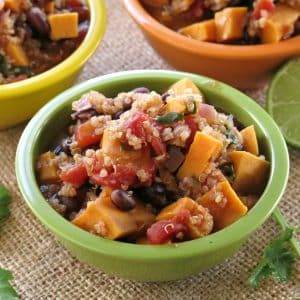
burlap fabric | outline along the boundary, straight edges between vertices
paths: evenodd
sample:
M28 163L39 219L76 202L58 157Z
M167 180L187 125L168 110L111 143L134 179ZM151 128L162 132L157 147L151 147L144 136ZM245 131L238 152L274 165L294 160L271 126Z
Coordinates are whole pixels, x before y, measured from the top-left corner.
M258 261L266 244L278 233L279 228L272 219L266 222L248 241L239 252L222 264L204 273L199 274L182 281L161 283L143 283L127 281L111 276L80 262L69 254L40 223L33 215L22 199L16 183L14 168L14 160L17 143L25 125L21 125L13 129L0 132L0 181L9 188L13 196L13 202L11 206L12 216L6 221L0 237L0 265L12 271L15 278L13 283L18 293L22 299L172 299L257 299L293 299L297 284L300 288L300 264L296 266L295 275L288 283L282 284L275 283L271 280L266 280L260 289L254 290L248 287L245 282L249 273ZM107 4L108 14L108 25L106 35L99 49L86 66L79 80L82 81L96 76L121 70L138 69L153 69L170 68L152 50L145 41L141 33L128 16L117 0L108 0ZM291 161L291 172L289 184L280 206L290 224L299 225L300 215L300 152L290 149ZM262 103L265 91L253 91L249 94Z

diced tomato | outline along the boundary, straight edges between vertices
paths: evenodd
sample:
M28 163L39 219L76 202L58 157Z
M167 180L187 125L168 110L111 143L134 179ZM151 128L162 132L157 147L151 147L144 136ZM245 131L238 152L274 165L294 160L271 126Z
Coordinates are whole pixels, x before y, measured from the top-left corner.
M84 5L83 1L81 0L65 0L65 6L68 7L79 7Z
M102 186L108 186L112 188L121 188L121 185L125 185L130 186L137 184L138 180L136 174L136 170L135 168L126 166L118 165L113 172L109 172L106 168L107 174L106 176L100 176L101 172L94 172L91 176L91 180L95 183Z
M102 137L102 134L99 135L95 133L95 127L93 126L92 125L90 121L86 121L78 126L75 130L75 140L77 141L78 145L81 149L83 149L89 146L99 143Z
M190 214L189 210L184 210L176 216L169 220L162 220L158 221L151 226L147 231L147 238L151 244L163 244L174 240L181 233L183 240L188 238L189 234L189 229L188 225Z
M185 124L188 125L191 131L191 133L189 137L186 142L186 148L190 148L189 147L192 143L194 139L194 137L198 129L198 127L197 123L193 120L193 116L191 115L189 115L185 117Z
M261 18L262 16L262 11L267 11L269 14L273 12L275 8L274 0L257 0L256 5L255 3L254 9L252 15L253 18L256 19L256 20Z
M74 185L79 186L83 184L88 178L88 175L85 167L83 166L85 165L74 165L66 169L61 172L60 177L62 181L70 183Z
M141 139L143 143L146 143L146 137L147 139L146 132L143 126L143 122L149 120L149 116L141 112L136 112L134 116L126 122L125 127L126 129L131 131L131 133L140 139Z
M202 0L195 0L191 7L188 11L184 13L184 17L187 19L192 19L202 17L206 8L205 9L204 1Z
M158 156L163 155L167 154L166 153L166 146L161 139L161 138L153 136L151 138L151 145L155 152Z

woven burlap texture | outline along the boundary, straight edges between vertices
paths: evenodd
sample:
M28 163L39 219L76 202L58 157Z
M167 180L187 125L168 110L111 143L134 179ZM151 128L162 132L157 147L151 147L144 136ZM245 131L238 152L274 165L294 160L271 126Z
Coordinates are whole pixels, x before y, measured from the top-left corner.
M294 299L295 290L300 281L300 265L296 266L293 278L288 283L280 284L270 280L266 280L261 288L254 290L247 286L246 279L250 272L259 260L265 246L279 231L279 227L270 219L260 228L234 256L210 270L181 281L161 283L142 283L123 280L107 274L80 262L68 253L33 215L24 202L17 187L14 169L15 152L19 138L25 125L21 125L15 128L0 132L0 182L9 188L13 196L13 202L11 206L12 216L6 221L0 237L0 265L12 271L15 278L13 283L21 299L67 299L194 299L229 299L252 299L256 300L265 299ZM88 62L79 80L82 81L96 76L121 70L138 69L171 69L153 51L144 39L142 34L128 16L118 0L107 0L108 25L105 37L96 53ZM290 149L291 159L291 173L288 187L280 206L288 221L292 224L299 226L300 212L300 152ZM264 91L253 91L249 94L263 104Z

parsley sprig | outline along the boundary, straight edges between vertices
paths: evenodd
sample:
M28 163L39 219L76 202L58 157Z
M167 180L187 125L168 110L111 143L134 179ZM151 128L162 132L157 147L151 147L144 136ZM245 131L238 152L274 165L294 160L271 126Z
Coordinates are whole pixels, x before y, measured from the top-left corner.
M275 209L274 216L283 229L283 232L267 246L265 250L262 258L260 262L257 266L252 272L248 279L248 283L254 288L258 287L262 278L270 276L276 280L280 282L288 280L291 275L292 269L293 264L295 260L294 254L290 248L289 243L295 248L295 253L299 258L299 246L297 242L293 236L293 232L299 230L288 226L278 208Z
M16 291L14 289L10 283L10 282L13 278L12 274L8 270L2 269L0 266L0 300L17 300L18 298ZM11 197L9 193L5 187L0 185L0 221L5 218L9 216L10 212L9 211L8 205L9 205L11 201Z

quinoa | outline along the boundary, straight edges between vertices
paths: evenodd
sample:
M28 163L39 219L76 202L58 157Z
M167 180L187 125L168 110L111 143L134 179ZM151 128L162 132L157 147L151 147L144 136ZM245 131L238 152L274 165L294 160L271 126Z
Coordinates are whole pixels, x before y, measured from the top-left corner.
M143 87L131 91L119 93L115 98L108 97L96 91L91 91L80 97L72 106L74 112L71 116L71 123L59 145L54 143L53 150L40 155L37 164L37 172L42 193L53 208L74 224L94 234L107 238L133 242L138 242L140 236L151 239L152 235L158 232L171 237L161 242L180 242L191 239L200 238L219 228L218 217L204 199L220 210L224 209L232 199L239 199L247 206L253 206L259 195L240 194L230 190L230 185L234 186L236 176L234 168L234 162L230 159L232 151L241 150L247 151L244 146L244 141L232 115L226 114L205 103L203 96L191 93L196 87L181 95L173 93L170 89L167 97ZM125 219L129 229L121 227ZM265 160L265 156L258 154L257 159ZM170 119L168 115L170 111L176 118ZM205 147L205 143L212 143L212 148ZM171 111L172 107L179 108L179 112ZM229 190L229 194L224 190L224 186ZM166 211L169 218L165 219ZM150 242L157 243L155 239Z

